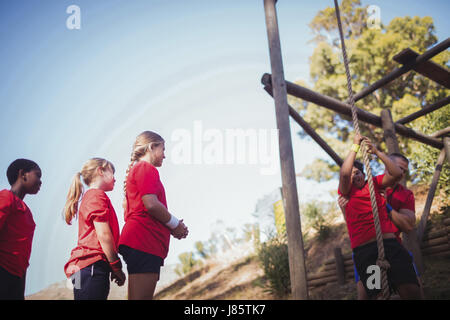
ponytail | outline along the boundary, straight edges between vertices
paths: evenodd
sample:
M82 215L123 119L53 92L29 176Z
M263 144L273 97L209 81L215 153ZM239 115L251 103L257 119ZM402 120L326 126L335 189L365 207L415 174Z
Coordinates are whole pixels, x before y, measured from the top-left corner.
M78 204L81 197L83 193L83 185L81 181L81 174L79 171L73 178L67 197L66 203L64 209L64 217L67 224L70 225L73 218L77 217L78 208Z
M84 164L82 170L75 175L72 180L67 197L66 203L64 209L64 218L67 224L71 226L71 221L77 216L78 208L78 204L82 196L84 191L83 184L81 178L82 176L84 183L88 186L90 186L96 175L96 169L100 167L104 170L109 167L114 173L115 171L114 165L109 161L102 158L91 158Z

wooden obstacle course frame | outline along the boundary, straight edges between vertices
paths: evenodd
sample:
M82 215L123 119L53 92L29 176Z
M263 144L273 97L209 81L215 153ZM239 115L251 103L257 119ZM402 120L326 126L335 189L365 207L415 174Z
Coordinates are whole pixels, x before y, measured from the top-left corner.
M287 102L287 93L304 100L329 109L346 116L351 116L351 108L348 104L298 85L289 82L284 79L284 74L276 9L276 0L264 0L264 5L271 66L273 77L269 74L264 74L261 80L265 90L272 96L275 102L277 125L279 132L279 141L283 199L286 215L286 226L288 237L288 247L292 294L294 299L308 299L308 286L320 283L314 279L311 285L307 279L304 252L297 193L289 119L289 115L321 146L340 167L343 161L337 154L315 131ZM421 219L413 240L420 246L425 229L427 219L438 181L443 162L447 152L447 160L450 161L450 138L446 137L448 133L448 128L441 130L430 136L423 134L403 125L429 113L441 108L449 103L450 97L446 97L392 124L389 129L396 133L442 150L438 160L435 172L428 195L427 204L422 214ZM449 88L448 81L444 81L450 74L448 70L429 61L433 57L450 47L450 37L421 54L411 53L412 50L408 48L398 54L393 58L401 62L402 66L390 72L382 78L362 90L354 96L355 102L365 97L409 71L414 70ZM362 109L356 108L359 120L384 129L382 118ZM432 76L433 72L427 71L427 66L433 70L439 69L439 79ZM339 282L342 283L342 273L339 277ZM393 136L388 131L387 136Z

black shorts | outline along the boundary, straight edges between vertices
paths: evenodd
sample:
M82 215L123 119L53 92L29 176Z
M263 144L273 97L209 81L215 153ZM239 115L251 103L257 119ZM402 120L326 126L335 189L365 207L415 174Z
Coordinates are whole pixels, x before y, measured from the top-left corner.
M129 274L142 273L160 273L160 269L164 261L161 257L138 250L125 245L119 245L119 252L122 256L127 266L127 270Z
M4 269L5 268L0 267L0 300L24 300L25 284L25 277L21 278L10 273Z
M406 249L395 239L384 239L384 246L385 256L390 265L390 267L387 272L388 280L391 292L395 291L398 285L405 284L414 284L419 285L415 271L412 262L412 258ZM367 285L367 279L375 273L366 271L370 265L376 265L376 261L378 257L378 248L376 242L372 242L353 249L355 265L360 278L369 297L374 297L380 293L382 289L369 289Z
M110 267L108 263L102 260L94 263L82 269L71 276L72 283L74 286L73 290L74 294L74 300L107 300L110 289Z

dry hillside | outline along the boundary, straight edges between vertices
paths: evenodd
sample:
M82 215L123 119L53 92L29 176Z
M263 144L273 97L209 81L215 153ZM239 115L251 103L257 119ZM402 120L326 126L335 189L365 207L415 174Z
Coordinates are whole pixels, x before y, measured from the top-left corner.
M245 256L238 256L231 259L224 257L209 260L185 276L176 280L169 285L158 285L155 299L161 299L257 299L263 300L276 298L267 291L267 280L255 254L249 254ZM330 236L322 241L313 238L307 241L305 245L307 266L308 273L314 273L322 269L324 261L333 256L334 247L341 247L343 253L350 252L350 245L345 224L339 223L332 226ZM434 257L427 257L424 261L426 269L425 274L422 276L426 297L430 299L450 299L450 261L449 257L438 258ZM354 281L349 281L343 286L331 284L309 291L311 299L356 299L356 291ZM65 283L59 283L26 298L28 299L73 299L72 291L66 288ZM444 216L449 218L450 214L448 210L449 201L442 192L434 201L431 212L430 223L438 226ZM416 196L416 210L418 217L423 209L426 197L427 186L413 188ZM119 289L115 284L111 284L111 291L109 299L126 299L126 285ZM289 295L281 298L289 299Z

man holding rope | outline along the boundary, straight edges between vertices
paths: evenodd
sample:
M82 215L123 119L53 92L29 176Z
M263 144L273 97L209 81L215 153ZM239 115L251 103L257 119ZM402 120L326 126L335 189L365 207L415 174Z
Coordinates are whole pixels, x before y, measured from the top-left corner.
M403 246L397 241L395 233L399 230L389 217L386 207L386 200L380 192L385 189L396 185L402 176L402 171L396 163L373 145L368 138L355 134L353 145L341 168L338 194L348 200L343 208L353 252L355 265L367 295L370 298L376 298L380 292L380 288L368 286L368 281L371 274L369 267L377 265L378 253L375 230L373 220L373 214L370 197L369 184L365 179L361 164L355 161L356 155L363 141L367 144L368 152L379 157L384 164L386 169L385 174L373 177L373 182L379 214L380 225L383 236L384 252L390 266L387 272L389 287L396 290L402 299L420 299L421 295L415 271L412 264L412 258Z

